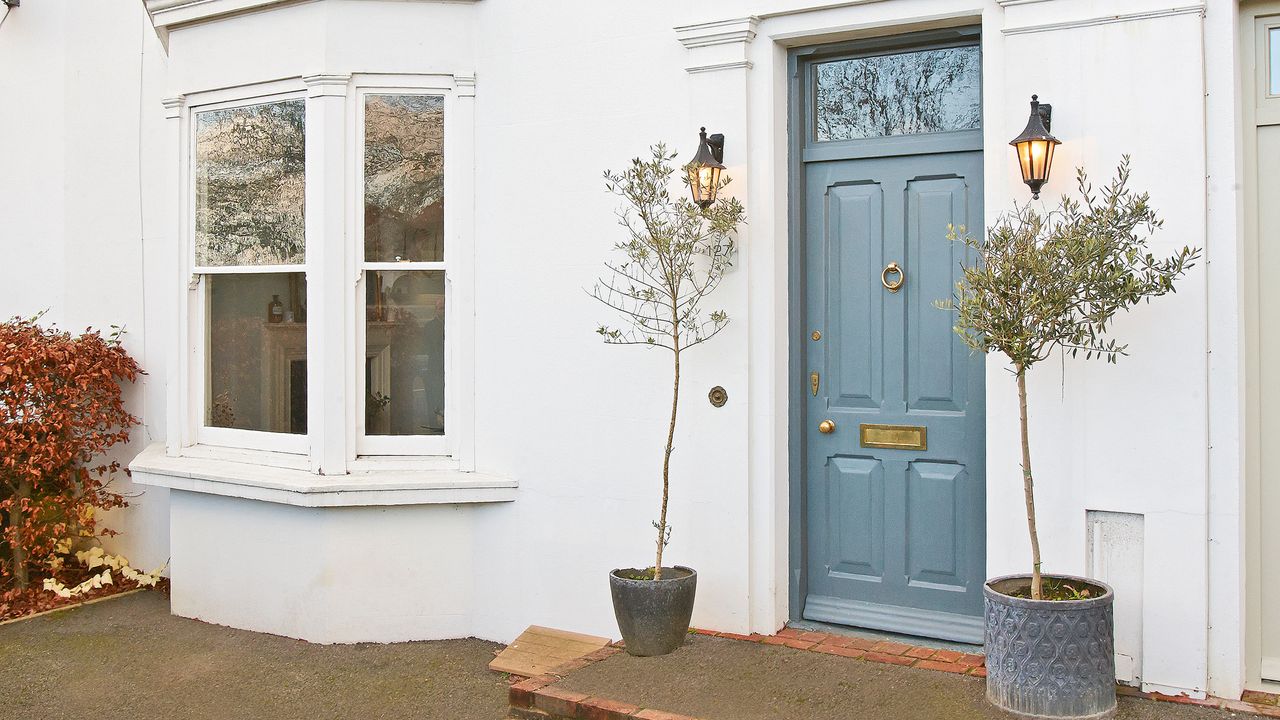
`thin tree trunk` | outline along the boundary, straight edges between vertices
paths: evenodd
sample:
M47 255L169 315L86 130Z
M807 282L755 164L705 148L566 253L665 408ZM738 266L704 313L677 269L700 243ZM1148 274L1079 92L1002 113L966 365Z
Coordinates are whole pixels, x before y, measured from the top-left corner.
M1016 375L1019 398L1020 426L1024 492L1028 527L1030 538L1033 564L1031 594L1033 600L1040 600L1042 596L1041 558L1036 523L1033 479L1029 445L1027 402L1027 393L1024 366L1017 366Z
M663 553L667 539L667 515L669 496L669 468L676 426L680 384L680 347L678 334L674 335L674 376L671 415L663 465L663 484L660 516L657 526L657 538L656 559L654 569L654 580L660 580L662 576Z
M30 479L21 479L18 484L14 496L14 502L9 513L10 525L13 532L13 537L11 551L14 578L17 589L24 590L28 587L29 581L26 552L23 546L23 540L22 533L25 526L26 515L24 502L30 498L32 493L32 485Z

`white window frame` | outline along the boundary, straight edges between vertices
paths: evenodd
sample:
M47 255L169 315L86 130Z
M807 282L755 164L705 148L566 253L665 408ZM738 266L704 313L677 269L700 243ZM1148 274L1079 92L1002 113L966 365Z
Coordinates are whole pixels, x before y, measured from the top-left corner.
M1256 17L1254 24L1256 36L1254 40L1257 62L1264 65L1260 72L1256 72L1253 82L1255 89L1255 109L1259 122L1273 124L1280 122L1280 94L1271 93L1272 82L1276 79L1271 76L1271 61L1272 51L1280 50L1280 46L1272 43L1272 30L1280 30L1280 16L1276 15Z
M195 243L196 184L195 179L196 115L203 112L289 100L306 99L305 87L302 83L274 82L260 85L190 95L184 116L183 219L184 235L184 268L190 281L186 295L186 346L188 350L188 379L186 397L186 437L189 445L232 448L291 454L307 454L310 448L309 435L213 427L206 425L208 396L207 380L209 359L208 348L210 328L208 322L209 284L203 276L219 274L300 273L307 279L308 307L311 303L310 262L310 237L306 237L308 258L300 265L244 266L200 266L196 264ZM308 366L312 348L308 342ZM305 181L311 182L307 166ZM307 154L309 167L311 151L308 145ZM308 389L308 405L313 401Z
M464 316L459 311L454 259L471 248L471 239L459 231L462 224L451 200L458 192L460 181L455 154L470 151L454 137L460 132L455 116L458 109L452 76L361 75L353 77L349 98L349 126L353 128L351 174L348 212L353 264L357 273L354 297L355 323L348 364L356 378L351 403L350 422L355 434L357 456L456 456L458 449L455 415L463 403L459 390L462 355L458 350L457 324ZM372 95L412 95L441 97L443 106L444 202L443 260L439 262L369 262L365 260L364 215L365 99ZM392 271L436 270L445 272L445 324L444 403L445 431L444 435L367 435L365 426L366 298L366 271Z
M178 124L177 224L181 286L178 299L177 358L170 396L168 432L169 455L245 462L333 475L353 472L474 471L474 75L437 74L364 74L285 79L189 93L165 102ZM364 436L365 269L445 269L445 263L364 263L363 225L363 97L370 94L415 94L444 96L446 305L445 436ZM194 117L198 112L298 98L306 100L306 260L302 265L250 267L199 267L195 265ZM207 273L302 272L307 281L308 433L298 434L206 427L207 319ZM346 384L336 401L321 378L334 378L337 366ZM340 203L332 195L336 174L345 194ZM337 313L333 295L341 293L343 312Z

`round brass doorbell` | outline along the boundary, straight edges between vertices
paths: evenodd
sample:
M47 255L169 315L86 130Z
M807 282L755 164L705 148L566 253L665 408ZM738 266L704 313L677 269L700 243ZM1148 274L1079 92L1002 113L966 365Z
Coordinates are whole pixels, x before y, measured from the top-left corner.
M717 408L722 407L726 404L728 397L727 392L722 386L715 386L710 391L708 395L709 400L712 405Z

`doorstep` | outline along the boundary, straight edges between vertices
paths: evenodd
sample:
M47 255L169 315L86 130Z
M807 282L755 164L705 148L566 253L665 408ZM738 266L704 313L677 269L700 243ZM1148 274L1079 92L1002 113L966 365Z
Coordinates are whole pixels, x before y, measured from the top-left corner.
M930 646L914 645L894 640L871 638L786 627L773 636L732 634L700 630L694 632L718 637L790 647L796 649L901 666L982 677L986 676L984 655Z
M617 647L606 647L544 675L515 682L509 689L509 718L516 720L831 720L848 718L852 709L861 708L878 718L980 720L1002 716L985 703L984 666L980 655L894 642L789 628L770 636L693 631L685 645L673 654L657 658L633 658ZM1131 692L1122 688L1117 720L1150 716L1150 700L1173 701L1160 711L1161 720L1225 720L1243 712L1280 718L1280 706L1214 699L1199 701Z

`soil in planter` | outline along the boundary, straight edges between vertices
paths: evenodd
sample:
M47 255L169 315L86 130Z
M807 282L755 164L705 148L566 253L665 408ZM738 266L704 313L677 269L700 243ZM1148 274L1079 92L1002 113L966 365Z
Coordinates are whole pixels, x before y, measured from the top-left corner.
M654 567L644 569L628 568L616 570L616 574L620 577L624 579L640 581L650 581L654 579ZM663 580L683 578L692 574L685 570L664 566Z
M1042 600L1051 601L1073 601L1086 600L1097 597L1103 594L1103 590L1094 584L1045 576L1042 580ZM995 589L1006 596L1024 599L1031 599L1031 581L1028 577L1024 583L1011 587L1007 584Z

